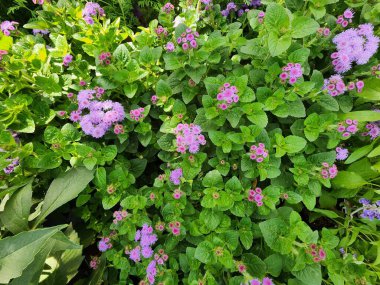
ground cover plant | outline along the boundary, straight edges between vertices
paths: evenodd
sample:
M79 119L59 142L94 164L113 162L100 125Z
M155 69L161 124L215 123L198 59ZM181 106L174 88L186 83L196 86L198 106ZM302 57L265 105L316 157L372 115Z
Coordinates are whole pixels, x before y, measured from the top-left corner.
M69 0L33 0L36 15L22 26L15 18L1 19L0 46L0 235L0 284L243 284L260 285L379 284L380 244L377 228L379 223L380 113L377 106L380 99L380 64L379 60L380 4L375 1L345 1L329 0L249 1L245 3L225 3L208 0L163 4L157 19L150 19L148 26L130 29L117 17L110 18L100 3Z

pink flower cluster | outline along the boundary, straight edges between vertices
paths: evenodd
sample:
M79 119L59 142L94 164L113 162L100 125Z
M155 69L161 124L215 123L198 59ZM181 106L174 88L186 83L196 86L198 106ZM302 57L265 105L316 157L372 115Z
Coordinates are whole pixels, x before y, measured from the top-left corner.
M93 257L90 262L90 268L95 269L93 270L97 269L97 268L100 263L100 261L98 257Z
M68 67L71 62L72 62L73 58L73 56L69 54L68 54L64 56L63 61L63 65L67 67Z
M181 153L186 153L187 148L188 149L190 153L197 153L199 150L200 145L205 145L206 143L205 137L201 134L202 130L200 126L193 124L185 124L179 123L174 131L176 135L176 139L177 151Z
M337 147L336 150L336 159L339 160L345 160L348 156L349 153L348 149L343 148L339 147Z
M239 101L238 90L236 86L231 86L230 83L226 83L221 87L219 88L219 92L221 92L217 94L217 100L222 102L218 104L218 108L225 110L233 103L237 103Z
M332 96L337 96L343 94L347 89L347 88L341 76L339 75L332 75L329 79L325 79L324 82L323 90L327 90L328 93Z
M130 111L130 116L132 120L139 121L139 120L144 118L144 108L136 108L138 109L134 109Z
M302 77L302 73L303 73L301 65L298 63L288 63L287 65L282 68L282 72L279 77L280 77L282 83L286 83L287 79L289 83L289 84L293 85L297 80L298 78Z
M172 10L173 12L174 8L174 5L173 5L169 2L167 3L162 7L162 11L168 14L170 14Z
M173 42L168 42L165 47L167 52L173 52L175 50L175 46Z
M180 231L181 223L177 221L173 221L175 222L171 222L169 223L169 227L171 230L173 235L177 236L180 235Z
M99 251L104 252L111 248L112 248L112 243L111 245L110 238L108 237L103 237L99 242L98 247Z
M364 86L364 82L360 80L359 81L353 82L349 82L348 86L347 84L347 89L350 90L354 90L355 88L357 93L361 93Z
M367 132L362 133L363 136L370 136L370 137L372 140L380 136L380 127L378 123L376 122L372 122L374 123L368 123L366 126Z
M265 16L265 12L261 11L260 11L258 15L258 21L261 25L263 23Z
M320 245L319 248L316 244L312 244L308 247L310 248L306 250L306 253L310 254L313 258L314 263L315 262L319 262L322 261L326 259L326 254L323 248Z
M268 158L268 151L269 150L265 149L265 144L261 143L259 143L258 146L254 145L253 144L250 148L250 153L249 155L251 160L255 160L257 163L261 163L267 156Z
M94 20L93 17L95 17L98 15L101 17L105 16L105 13L103 8L101 8L99 4L94 2L87 2L82 12L82 16L86 23L91 25L94 24Z
M197 38L199 37L199 33L197 31L193 32L191 28L187 28L185 32L182 33L180 37L177 38L177 42L181 47L182 45L182 49L186 51L187 50L190 48L197 48L198 46L196 39Z
M359 121L355 120L347 119L343 122L338 123L338 126L337 131L341 133L343 137L348 137L352 134L355 134L358 130L358 126L357 128L358 122Z
M165 253L163 249L161 249L157 251L159 252L155 254L154 255L154 260L151 261L148 265L146 271L148 281L150 284L154 284L156 275L157 275L157 265L163 265L168 259L168 255L166 254Z
M249 285L274 285L273 281L268 277L264 277L260 283L260 280L256 278L249 281Z
M32 0L32 1L34 4L43 5L44 4L44 0Z
M181 183L180 179L183 175L183 173L182 168L178 168L176 169L172 171L171 170L170 177L170 181L175 185L179 185Z
M321 36L323 36L328 37L330 34L330 29L326 27L321 28L323 27L319 28L318 27L317 33Z
M173 198L177 200L181 198L181 197L184 193L179 189L175 189L173 194Z
M165 28L160 25L161 26L158 26L155 30L155 31L157 35L158 36L160 37L165 36L165 38L168 34L168 32L166 28Z
M354 12L350 9L349 8L344 11L343 15L339 15L336 22L337 24L342 26L343 28L347 27L348 23L352 23L352 20L354 16Z
M141 256L144 258L149 258L153 256L153 249L150 247L155 244L157 240L157 235L152 233L154 232L152 227L147 225L148 224L144 224L141 230L137 230L135 236L135 242L139 242L139 244L135 248L130 251L127 251L124 253L129 254L129 258L135 262L137 262L141 261Z
M11 32L9 31L13 31L17 28L14 26L19 24L20 23L13 21L5 21L0 24L0 28L4 35L9 36Z
M380 78L380 64L376 65L371 67L371 73L372 75L378 77L376 78Z
M128 214L126 210L121 210L123 211L116 211L113 213L113 217L115 218L113 221L114 224L116 224L120 221L121 221L125 218L126 218Z
M109 52L102 52L98 57L98 58L100 62L100 64L109 65L111 62L111 53Z
M155 226L155 228L156 230L161 232L164 231L165 227L165 223L160 221L161 222L158 222Z
M152 95L151 97L151 101L154 106L156 104L158 100L158 96L156 95Z
M339 73L343 73L351 69L353 63L360 64L358 65L366 64L369 60L377 51L380 39L374 35L373 30L374 29L372 24L363 24L359 25L358 29L351 28L337 35L333 39L333 43L336 44L337 51L331 54L331 58L333 59L332 63L336 72Z
M260 207L263 205L263 204L262 200L264 197L262 193L262 189L258 187L255 189L250 189L248 192L248 201L256 203L257 206Z
M85 134L90 135L95 138L99 138L103 136L112 125L121 121L125 118L125 114L123 106L120 103L111 101L112 100L100 101L94 99L94 94L98 99L104 91L101 87L96 90L84 90L80 91L77 97L78 105L78 110L71 112L70 117L73 122L79 122L82 129Z
M327 162L323 162L322 165L321 174L324 179L331 179L335 177L337 175L338 171L338 170L335 164L331 164L333 165L331 167Z

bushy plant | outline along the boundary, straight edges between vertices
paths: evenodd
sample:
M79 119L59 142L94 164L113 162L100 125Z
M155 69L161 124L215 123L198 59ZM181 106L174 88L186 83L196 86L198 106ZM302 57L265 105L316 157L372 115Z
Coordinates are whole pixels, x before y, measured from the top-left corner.
M282 284L297 285L342 284L377 284L379 280L379 198L380 112L375 108L380 98L380 71L378 55L380 6L366 1L288 1L277 3L270 1L220 4L207 0L181 2L177 7L167 2L161 9L158 18L136 32L122 25L119 18L109 20L101 4L90 2L65 1L33 1L42 6L36 17L22 27L15 21L2 21L0 37L0 127L1 198L0 283L46 284L66 284L76 275L84 253L85 259L75 282L97 284L103 280L107 284ZM91 278L87 272L89 267L94 269ZM73 224L64 232L60 231L69 223Z

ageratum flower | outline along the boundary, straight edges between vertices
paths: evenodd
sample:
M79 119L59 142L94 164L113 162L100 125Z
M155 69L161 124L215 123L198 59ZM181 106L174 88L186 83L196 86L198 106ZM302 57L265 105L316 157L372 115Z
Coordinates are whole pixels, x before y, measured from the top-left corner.
M345 160L348 156L349 153L348 149L343 148L339 147L337 147L336 150L336 159L339 160Z
M4 35L9 36L10 36L11 31L13 31L17 28L14 26L20 23L13 21L5 21L0 24L0 28Z
M191 153L196 153L199 151L200 145L205 145L206 143L205 137L201 134L202 130L200 126L193 124L183 124L179 123L174 131L176 135L176 139L177 151L181 153L186 153L186 149L187 150Z
M179 185L181 183L180 179L183 175L183 173L182 168L178 168L176 169L172 171L171 170L170 177L170 181L175 185Z
M287 65L282 68L282 72L279 77L280 77L282 83L286 83L288 81L291 85L295 84L298 78L302 77L303 72L302 69L301 65L298 63L288 63Z
M82 12L82 16L86 23L91 25L94 24L94 20L93 17L95 17L98 15L101 17L105 16L104 9L102 9L98 3L92 2L87 2Z
M324 81L324 85L322 89L322 90L326 90L328 93L329 94L334 97L342 94L347 90L347 88L340 75L332 75L329 79L325 79Z
M218 108L225 110L233 103L237 103L239 101L238 90L236 86L231 86L230 83L226 83L221 87L219 89L220 93L217 94L217 100L221 102L222 103L218 104Z

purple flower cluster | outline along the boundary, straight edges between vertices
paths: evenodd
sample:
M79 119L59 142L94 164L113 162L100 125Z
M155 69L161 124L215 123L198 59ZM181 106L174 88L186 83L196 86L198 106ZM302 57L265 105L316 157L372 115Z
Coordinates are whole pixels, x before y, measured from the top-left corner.
M16 166L17 167L19 164L19 159L18 157L13 159L8 159L6 160L10 162L10 164L8 166L3 169L4 173L9 175L9 174L13 172Z
M287 65L282 68L282 72L279 77L280 77L282 83L286 83L287 79L289 83L289 84L293 85L297 80L298 78L302 77L303 72L302 69L301 65L298 63L288 63Z
M168 33L167 29L163 27L160 24L155 30L156 33L158 37L162 37L162 36L166 37L168 34Z
M173 12L174 8L174 5L173 5L169 2L167 3L162 7L162 11L168 14L170 14L172 10Z
M136 108L138 109L134 109L130 111L130 116L132 120L139 121L139 120L144 118L144 108Z
M265 12L261 11L260 11L258 15L258 21L261 25L263 23L265 16Z
M347 119L343 122L338 123L338 126L337 131L341 133L344 138L348 137L352 134L355 134L358 130L358 126L357 128L358 122L359 121L355 120Z
M144 224L141 230L137 230L135 236L135 242L139 242L139 244L135 248L130 251L125 253L129 254L129 258L135 262L137 262L141 261L141 256L144 258L149 258L153 256L153 249L150 247L155 244L157 240L157 235L153 234L153 229L152 227L147 225L148 224Z
M333 165L331 167L327 162L323 162L322 165L321 174L324 179L331 179L337 176L338 170L335 164L331 164Z
M236 4L233 2L228 3L226 7L226 9L221 11L222 16L227 17L231 14L235 13L236 11L238 17L241 17L244 13L249 12L250 9L256 9L261 6L261 0L253 0L248 4L242 4L239 9Z
M112 125L121 121L125 118L125 114L123 106L120 103L111 101L112 100L100 101L94 99L94 94L98 99L104 93L104 89L100 88L96 90L84 90L80 91L77 98L78 104L78 110L71 112L70 117L73 122L79 122L81 127L85 134L90 135L95 138L99 138L103 136ZM89 112L83 116L84 111L88 111Z
M370 137L372 140L380 136L380 126L379 122L371 122L373 123L368 123L366 126L367 132L362 133L362 136L370 136Z
M199 151L200 145L205 145L206 143L205 137L201 134L202 130L200 126L193 124L185 124L179 123L173 132L176 134L176 139L177 151L181 153L186 153L187 148L188 149L190 153L196 153Z
M332 96L337 96L343 94L347 89L347 88L341 76L339 75L332 75L329 79L325 79L324 82L323 90L327 90L328 93Z
M343 28L347 27L348 23L352 23L352 20L354 16L354 12L350 9L349 8L344 11L343 15L339 15L336 22L337 24L342 26Z
M197 38L199 37L199 33L196 31L193 32L191 28L187 28L185 32L182 33L180 37L177 38L177 42L181 47L182 45L182 49L186 51L187 50L190 48L197 48L198 46L196 39Z
M168 42L165 47L167 52L173 52L175 50L175 46L173 42Z
M116 211L113 213L113 217L115 218L113 221L114 224L116 224L120 221L127 217L128 214L126 210L121 210L123 211Z
M156 104L158 100L158 96L156 95L152 95L151 98L152 105L153 103L155 105Z
M273 281L268 277L266 277L261 280L263 281L260 281L260 280L256 278L249 281L249 285L274 285Z
M207 10L211 10L212 6L212 0L201 0L202 3L206 5L204 9L207 11Z
M380 78L380 64L376 65L371 67L371 73L372 75L378 77L376 78Z
M17 28L14 26L20 23L13 21L5 21L0 24L0 28L4 35L6 36L10 36L11 31L15 30Z
M32 30L33 34L34 35L38 35L38 34L42 35L46 35L50 33L48 29L40 30L42 29L34 29Z
M183 175L183 173L182 168L178 168L176 169L172 171L171 170L170 177L170 181L175 185L179 185L181 183L180 179Z
M67 67L68 67L71 62L72 62L73 58L73 56L69 54L68 54L64 56L63 61L63 65Z
M109 65L111 62L111 53L109 52L102 52L98 57L98 58L100 62L100 64Z
M238 9L235 3L234 2L230 2L229 4L228 2L226 9L221 11L221 13L224 17L228 17L228 15L232 12L238 11L236 10Z
M339 147L337 147L336 150L336 159L339 160L345 160L348 156L349 153L348 149L343 148Z
M219 92L221 92L217 94L217 100L222 102L218 104L218 108L225 110L233 103L237 103L239 101L238 90L236 86L231 86L230 83L226 83L221 87L219 88Z
M98 3L92 2L87 2L82 12L82 16L86 23L91 25L94 24L94 20L93 17L95 17L98 15L101 17L105 16L104 8L103 10Z
M156 275L157 275L157 265L163 265L168 259L168 255L166 254L165 253L163 249L160 249L157 254L154 254L154 258L148 265L146 270L148 282L151 284L154 284Z
M317 33L321 36L323 36L328 37L330 34L330 29L326 27L322 27L324 28L318 28Z
M333 39L333 43L336 44L337 51L331 54L331 58L333 59L332 63L336 72L339 73L343 73L351 69L353 63L355 62L360 65L366 64L369 60L377 51L380 39L374 35L373 30L373 24L363 24L359 25L358 29L351 28L337 35Z
M110 242L110 238L108 237L103 237L99 242L98 247L99 251L104 252L111 248L112 248L112 244Z
M358 200L360 204L361 202L363 211L360 217L369 219L370 220L376 219L380 220L380 199L373 203L372 204L370 200L363 198L362 198Z
M257 163L261 163L267 156L268 158L268 151L269 150L265 149L265 144L261 143L259 143L258 146L254 145L253 144L250 148L250 153L249 155L251 160L255 160Z
M100 262L99 258L95 256L95 257L92 258L90 262L90 268L94 269L93 270L97 269L98 265L100 264Z
M248 192L248 201L256 203L257 206L260 207L263 205L263 204L262 200L264 197L262 193L262 189L258 187L255 189L250 189Z

